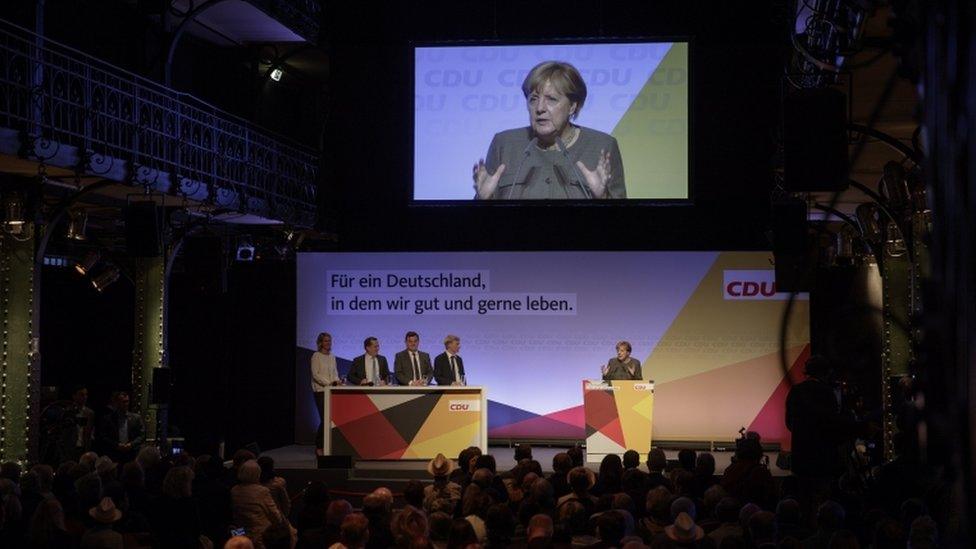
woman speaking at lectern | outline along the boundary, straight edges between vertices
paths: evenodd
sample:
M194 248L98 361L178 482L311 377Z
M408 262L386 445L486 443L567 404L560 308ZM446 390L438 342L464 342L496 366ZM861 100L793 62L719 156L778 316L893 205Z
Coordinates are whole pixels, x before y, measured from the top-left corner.
M606 366L601 367L602 375L603 379L607 381L614 380L643 380L641 365L638 360L630 356L632 351L632 347L630 343L626 341L619 341L616 345L617 356L609 360Z

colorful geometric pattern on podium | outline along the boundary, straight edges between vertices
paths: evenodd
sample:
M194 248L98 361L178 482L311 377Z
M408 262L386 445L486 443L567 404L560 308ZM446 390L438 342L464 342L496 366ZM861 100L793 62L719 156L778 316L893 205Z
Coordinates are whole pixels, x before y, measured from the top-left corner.
M366 391L337 391L332 393L330 409L331 421L331 455L349 455L361 459L429 459L440 453L452 456L468 446L479 445L481 429L481 398L479 394L375 392ZM459 404L468 403L470 411L461 410Z
M613 453L619 454L629 449L644 453L650 450L654 395L645 382L621 381L611 381L609 387L585 380L582 383L583 389L587 451L588 455Z

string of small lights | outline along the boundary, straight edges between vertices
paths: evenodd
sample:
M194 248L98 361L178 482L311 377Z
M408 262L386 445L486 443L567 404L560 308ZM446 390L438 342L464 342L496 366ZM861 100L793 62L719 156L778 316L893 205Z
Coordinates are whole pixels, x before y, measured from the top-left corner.
M146 315L146 295L145 272L137 261L137 276L135 277L136 325L133 350L132 383L133 396L132 400L133 406L138 413L145 415L143 407L144 381L143 373L144 361L144 350Z
M37 365L32 352L34 305L34 283L35 267L33 238L28 246L31 252L26 265L28 297L27 318L27 328L25 352L23 358L26 362L26 390L24 394L24 437L22 449L22 454L18 457L20 462L27 462L29 457L31 445L31 415L34 396L34 380L37 370Z
M2 358L2 368L0 368L0 460L7 460L7 415L6 411L7 397L8 357L9 333L8 329L9 313L10 268L9 259L9 244L6 238L0 238L0 272L2 272L2 284L0 284L0 296L2 296L3 317Z

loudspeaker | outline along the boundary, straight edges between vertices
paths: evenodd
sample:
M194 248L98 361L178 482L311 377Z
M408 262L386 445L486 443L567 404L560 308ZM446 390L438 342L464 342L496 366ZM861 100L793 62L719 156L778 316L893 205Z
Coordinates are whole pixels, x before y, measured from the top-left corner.
M784 186L789 192L839 191L848 188L848 178L847 97L842 92L832 89L794 90L784 100L783 134L784 138Z
M162 210L152 201L130 202L125 208L124 214L126 249L129 256L136 257L158 257L162 252Z
M171 401L172 389L172 370L167 367L158 367L152 369L152 375L150 401L151 404L167 404Z
M776 287L778 292L808 292L812 284L816 257L815 250L810 244L812 239L808 235L807 208L803 201L792 200L772 203L772 234Z

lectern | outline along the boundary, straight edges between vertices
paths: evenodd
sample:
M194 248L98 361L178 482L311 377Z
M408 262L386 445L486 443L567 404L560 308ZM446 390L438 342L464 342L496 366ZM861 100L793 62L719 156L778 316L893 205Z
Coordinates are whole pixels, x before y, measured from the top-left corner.
M654 385L653 381L621 381L583 380L582 384L583 390L586 437L586 457L588 462L599 462L608 454L622 455L626 450L635 450L644 455L650 450L651 444Z

